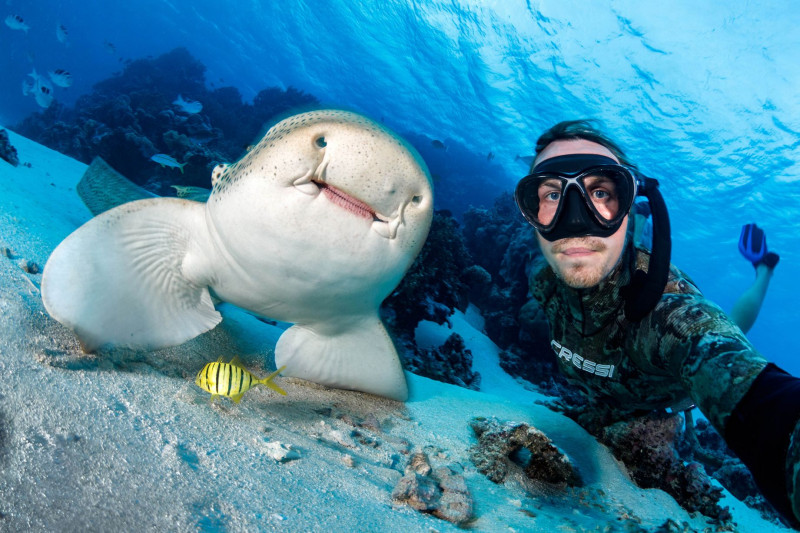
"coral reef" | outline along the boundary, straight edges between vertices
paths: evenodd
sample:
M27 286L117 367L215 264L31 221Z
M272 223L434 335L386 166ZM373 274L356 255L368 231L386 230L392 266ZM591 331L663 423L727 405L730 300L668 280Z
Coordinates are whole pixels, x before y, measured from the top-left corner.
M551 379L544 391L556 398L543 404L573 419L611 449L612 453L628 467L634 480L642 487L655 487L669 493L684 507L724 521L728 511L720 510L716 502L720 500L719 489L709 484L708 477L713 477L733 495L759 512L767 520L781 524L782 519L760 493L751 474L727 446L723 439L704 418L694 423L691 411L684 411L685 425L679 415L669 416L659 413L623 413L602 403L587 403L582 393L564 379Z
M429 512L441 519L460 525L466 524L473 516L473 501L463 476L448 466L444 466L433 469L427 455L423 452L417 452L411 456L404 472L404 476L398 481L392 493L392 499L395 504L407 505L421 512Z
M581 486L582 482L579 475L567 457L555 447L547 436L536 428L527 425L508 422L502 422L495 418L473 418L470 424L478 439L478 443L470 449L470 458L480 472L496 483L502 483L512 470L521 468L527 478L545 483L561 488Z
M6 130L0 129L0 158L14 166L18 166L19 160L17 152L13 145L11 145L8 134Z
M501 366L512 375L521 377L536 384L557 372L548 345L549 332L546 320L537 303L528 297L528 280L531 272L540 265L541 256L533 231L521 216L510 193L503 193L496 200L491 209L471 209L464 214L464 237L468 251L479 267L489 275L491 282L474 283L469 294L470 300L481 309L487 334L501 349Z
M613 454L626 465L634 481L642 488L658 488L668 493L683 507L690 512L698 511L707 516L725 522L731 518L728 509L718 505L721 495L721 489L712 485L702 466L695 462L685 464L678 454L675 447L683 420L679 416L651 414L628 421L619 422L604 428L598 439L611 449Z
M395 334L413 338L414 329L421 320L430 320L442 325L456 308L463 310L467 308L469 287L463 274L472 263L457 221L447 212L437 211L434 215L428 237L420 253L398 287L383 304L384 316Z
M764 519L790 527L760 492L751 473L726 444L721 435L704 419L699 419L695 424L691 411L685 411L685 428L684 435L677 448L682 458L686 461L696 461L704 465L706 473L713 477L735 497L750 507L756 509Z
M262 89L251 104L244 103L237 89L228 87L209 90L205 82L205 67L184 48L179 48L153 59L141 59L128 62L122 72L95 85L92 93L80 97L73 108L66 108L57 103L42 112L32 114L15 127L16 131L52 148L88 164L96 156L101 156L114 168L136 183L160 195L174 194L168 184L208 187L212 168L218 163L237 159L270 119L291 109L316 105L318 101L312 96L292 88L285 91L275 88ZM173 168L161 168L149 158L158 153L166 154L186 165L181 174ZM188 113L173 104L179 94L203 104L199 113Z
M457 385L474 390L479 390L481 378L480 373L472 371L472 354L470 350L466 349L463 338L456 333L452 333L440 347L431 349L416 349L412 357L406 359L406 369L416 374L440 381Z
M466 349L462 338L456 334L451 335L442 346L432 349L419 349L414 342L414 331L421 320L429 320L443 325L456 309L465 310L469 301L468 295L473 288L486 283L488 276L481 268L473 264L465 246L458 222L447 212L438 211L434 215L428 238L422 250L398 287L382 305L382 315L396 340L405 368L415 373L441 381L477 390L480 383L480 375L472 370L472 353Z

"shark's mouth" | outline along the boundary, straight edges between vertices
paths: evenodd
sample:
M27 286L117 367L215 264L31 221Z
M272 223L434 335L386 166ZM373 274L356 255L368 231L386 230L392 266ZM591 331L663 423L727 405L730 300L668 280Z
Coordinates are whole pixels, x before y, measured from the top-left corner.
M374 211L369 205L326 183L315 181L315 183L330 201L351 212L360 217L370 220L379 220Z
M322 192L329 201L361 218L371 221L371 226L373 230L384 238L393 239L397 236L398 229L403 221L403 209L405 204L398 207L395 213L390 216L385 216L375 211L370 205L319 179L312 179L315 173L310 171L293 182L294 187L305 194L312 195Z

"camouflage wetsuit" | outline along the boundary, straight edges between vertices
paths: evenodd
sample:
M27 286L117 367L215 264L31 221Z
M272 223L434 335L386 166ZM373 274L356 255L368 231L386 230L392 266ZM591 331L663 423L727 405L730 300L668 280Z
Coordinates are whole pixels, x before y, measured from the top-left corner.
M598 286L586 289L574 289L559 281L550 267L544 267L532 278L531 289L533 297L540 303L550 324L551 346L558 359L560 370L571 383L583 389L591 402L599 402L625 412L667 408L681 403L688 397L697 404L713 425L722 433L727 418L767 362L753 347L742 332L719 307L707 300L687 276L673 266L662 298L654 310L638 323L629 323L625 320L620 289L629 283L633 251L629 248L624 261ZM650 255L636 249L638 265L645 270Z
M800 401L792 400L792 407L778 421L766 422L770 411L784 408L785 401L776 397L771 405L763 400L774 387L769 381L772 375L796 388L800 382L767 362L719 307L707 300L685 274L673 266L663 296L655 308L638 323L628 322L623 315L624 301L620 291L630 280L633 265L646 271L650 254L628 244L622 260L612 273L597 286L585 289L574 289L561 282L547 264L531 277L531 293L542 307L549 322L551 344L561 371L570 382L583 390L592 409L599 413L611 411L620 419L641 412L678 405L689 399L697 405L753 473L762 491L777 509L791 518L790 500L795 499L790 489L787 497L785 461L790 433L800 413ZM763 453L772 454L771 463L765 464Z

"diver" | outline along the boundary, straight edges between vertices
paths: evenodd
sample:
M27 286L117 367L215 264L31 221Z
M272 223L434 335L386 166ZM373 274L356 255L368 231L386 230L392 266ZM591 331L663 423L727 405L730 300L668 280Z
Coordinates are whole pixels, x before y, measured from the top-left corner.
M743 225L740 235L738 246L740 252L745 259L752 263L756 273L755 281L740 295L729 313L730 318L746 333L751 329L759 314L773 274L773 270L779 261L779 254L767 250L766 237L764 231L755 223ZM638 197L634 204L632 212L634 216L634 242L636 247L643 247L648 250L652 250L652 221L649 203L645 198Z
M753 474L765 498L796 527L800 526L800 381L764 358L747 339L741 329L716 305L708 300L682 271L670 264L671 244L668 212L656 180L643 175L615 143L586 120L559 122L537 140L536 155L530 174L519 181L514 196L524 217L534 226L545 263L531 275L530 290L548 319L552 347L562 374L582 391L589 405L601 416L622 420L694 402ZM631 209L637 196L646 196L653 212L653 251L634 247Z

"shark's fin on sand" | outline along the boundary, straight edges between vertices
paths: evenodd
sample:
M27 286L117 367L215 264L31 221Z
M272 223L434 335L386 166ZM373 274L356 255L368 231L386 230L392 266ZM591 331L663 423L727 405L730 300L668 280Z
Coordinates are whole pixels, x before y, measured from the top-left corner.
M211 329L221 321L221 316L214 308L202 271L204 262L200 255L206 232L203 205L185 200L160 198L128 203L103 213L80 227L57 247L45 266L42 283L42 296L46 308L52 317L75 331L87 351L93 351L106 344L139 348L157 348L179 344Z
M405 377L395 346L376 312L373 316L355 317L342 324L335 325L325 324L324 328L313 325L295 325L284 332L278 341L275 352L275 362L278 367L285 366L284 375L301 378L329 386L366 392L404 402L408 397L408 389Z

